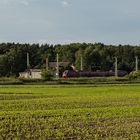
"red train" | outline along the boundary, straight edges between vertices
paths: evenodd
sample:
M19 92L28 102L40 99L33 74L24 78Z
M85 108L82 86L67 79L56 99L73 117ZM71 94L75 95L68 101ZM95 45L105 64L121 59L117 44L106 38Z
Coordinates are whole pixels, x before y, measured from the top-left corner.
M85 71L81 71L77 72L79 71L74 71L66 70L65 72L64 70L62 77L66 78L69 77L104 77L115 76L115 72L109 71L101 71L91 72ZM118 71L118 76L121 77L125 76L127 73L126 71Z

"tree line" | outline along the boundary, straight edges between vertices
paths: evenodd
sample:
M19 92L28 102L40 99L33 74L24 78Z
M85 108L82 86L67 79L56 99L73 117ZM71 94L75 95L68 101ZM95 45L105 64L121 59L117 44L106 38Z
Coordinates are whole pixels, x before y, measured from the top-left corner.
M44 69L46 61L45 63L47 56L49 59L49 61L56 61L56 55L58 52L59 56L59 61L68 61L74 64L77 70L80 69L81 59L81 55L83 59L83 69L86 71L94 71L98 70L105 71L113 70L114 72L114 65L115 59L113 58L117 57L118 59L118 69L127 71L128 73L134 70L135 68L135 56L139 56L137 57L140 58L140 46L122 45L107 45L100 43L74 43L62 45L60 44L55 45L47 44L29 44L9 43L1 43L0 46L0 76L18 76L19 72L25 71L27 69L26 60L26 54L29 53L30 57L30 66L31 68L35 68Z

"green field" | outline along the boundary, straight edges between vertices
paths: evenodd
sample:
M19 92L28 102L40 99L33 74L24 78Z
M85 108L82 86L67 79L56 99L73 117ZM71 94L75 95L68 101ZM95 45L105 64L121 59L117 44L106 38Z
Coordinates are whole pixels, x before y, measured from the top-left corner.
M125 139L140 140L140 85L100 85L96 86L88 85L77 86L79 85L66 86L62 85L58 86L38 85L11 85L7 86L0 86L0 140L59 140L63 139L70 140L105 140Z

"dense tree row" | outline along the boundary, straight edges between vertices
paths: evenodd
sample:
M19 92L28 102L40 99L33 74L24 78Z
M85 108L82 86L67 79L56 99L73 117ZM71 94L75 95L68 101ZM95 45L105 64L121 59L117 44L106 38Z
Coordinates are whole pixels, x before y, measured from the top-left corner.
M137 57L140 58L140 46L121 45L117 46L109 45L105 45L101 43L97 43L93 44L89 43L88 44L84 43L75 43L63 45L57 44L59 45L53 45L45 44L41 45L37 44L25 44L5 43L1 43L0 46L0 76L9 76L14 75L18 76L18 73L25 70L26 68L26 56L27 52L29 53L30 57L30 64L31 68L45 68L45 63L46 57L49 57L50 62L51 61L56 61L56 55L58 52L59 56L59 60L62 61L68 61L74 64L75 64L76 68L80 70L80 66L81 54L83 57L83 64L84 70L94 71L95 70L101 70L103 71L114 70L114 61L115 61L114 57L118 57L118 68L121 70L125 70L129 72L133 70L134 70L135 64L135 56L139 56Z

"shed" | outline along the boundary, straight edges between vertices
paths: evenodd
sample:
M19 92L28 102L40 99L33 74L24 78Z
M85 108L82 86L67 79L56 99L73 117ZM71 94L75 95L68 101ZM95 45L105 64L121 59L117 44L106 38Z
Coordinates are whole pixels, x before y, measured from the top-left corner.
M28 69L30 70L26 70L25 72L20 72L19 75L20 78L28 78L37 79L41 79L41 70L39 69Z

